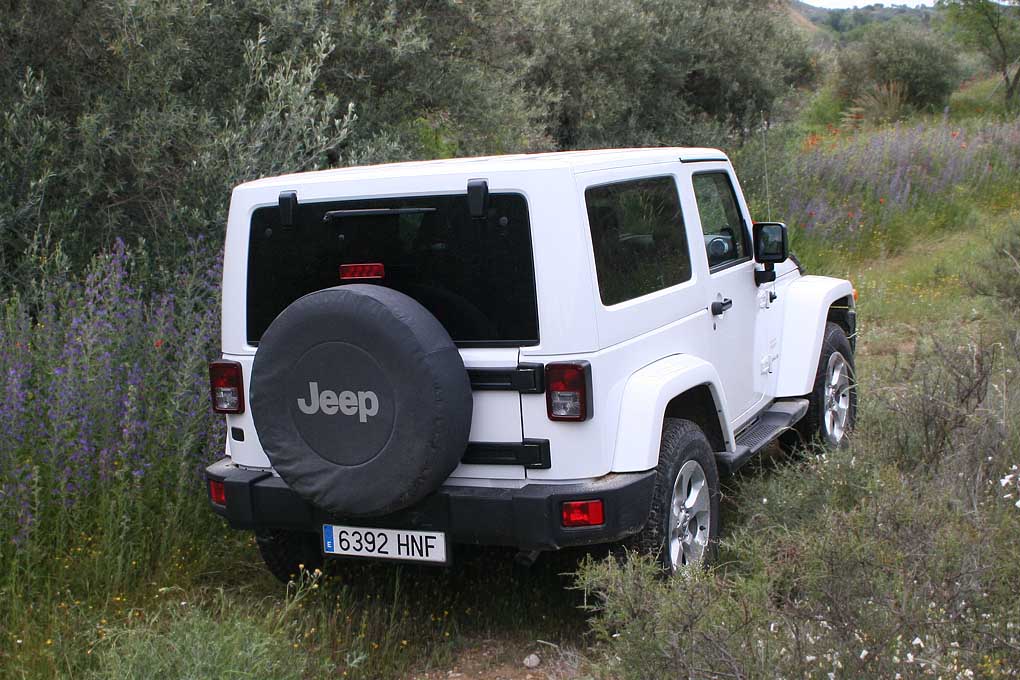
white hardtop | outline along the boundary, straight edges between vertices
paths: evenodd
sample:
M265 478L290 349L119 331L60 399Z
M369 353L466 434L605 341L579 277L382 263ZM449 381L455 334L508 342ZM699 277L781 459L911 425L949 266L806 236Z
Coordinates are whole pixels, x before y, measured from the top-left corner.
M438 175L458 175L487 172L527 172L539 170L571 170L574 174L611 168L681 161L686 162L711 160L726 161L728 157L719 149L667 147L592 150L489 156L357 166L268 177L240 185L238 189L262 189L285 186L292 187L299 182L303 184L352 180L390 179L396 177L416 177Z

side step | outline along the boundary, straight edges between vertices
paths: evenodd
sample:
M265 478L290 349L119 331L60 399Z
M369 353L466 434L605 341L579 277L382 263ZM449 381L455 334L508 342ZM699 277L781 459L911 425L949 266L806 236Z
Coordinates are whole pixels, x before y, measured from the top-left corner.
M749 426L736 435L736 450L732 452L717 452L715 455L720 474L733 474L754 455L762 450L806 415L809 404L808 399L794 398L775 401Z

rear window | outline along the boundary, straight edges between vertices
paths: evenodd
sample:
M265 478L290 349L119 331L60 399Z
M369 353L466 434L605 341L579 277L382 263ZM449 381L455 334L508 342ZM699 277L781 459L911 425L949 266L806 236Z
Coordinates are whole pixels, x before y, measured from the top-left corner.
M307 293L348 283L372 283L398 290L417 300L441 322L459 346L512 346L537 344L539 337L529 214L523 195L492 193L486 218L471 219L465 195L394 198L299 204L293 226L281 227L278 206L257 209L252 216L248 258L247 339L255 345L271 322L292 302ZM341 265L383 264L384 277L371 280L341 280ZM385 214L326 216L331 211L394 210Z

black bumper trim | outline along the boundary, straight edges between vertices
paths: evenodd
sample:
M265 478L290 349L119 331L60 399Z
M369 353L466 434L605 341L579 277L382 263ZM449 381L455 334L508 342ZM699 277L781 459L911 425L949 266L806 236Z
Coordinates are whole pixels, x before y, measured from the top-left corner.
M410 508L382 517L336 517L319 510L292 491L283 480L266 471L246 470L233 465L229 459L223 459L206 468L207 479L225 482L227 506L210 505L236 529L286 529L319 533L323 524L348 524L358 526L446 532L453 543L514 546L522 550L553 550L565 547L613 542L641 531L648 517L656 472L616 473L588 482L564 485L531 483L519 488L445 486ZM561 505L565 500L603 500L605 523L595 527L564 528L561 524Z

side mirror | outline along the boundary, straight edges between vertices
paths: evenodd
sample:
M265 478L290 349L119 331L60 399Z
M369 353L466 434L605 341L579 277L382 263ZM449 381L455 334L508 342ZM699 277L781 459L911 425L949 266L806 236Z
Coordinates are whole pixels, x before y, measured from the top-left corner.
M789 256L787 228L785 224L777 222L761 222L753 224L753 241L755 261L767 265L772 265L786 261Z

